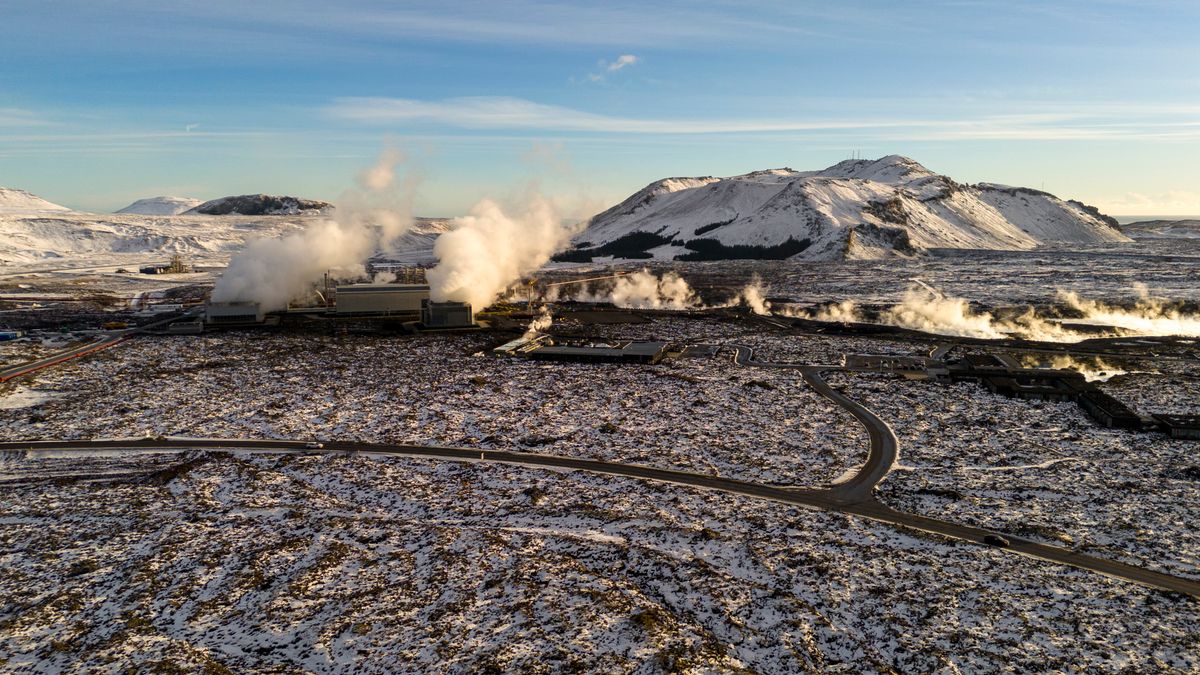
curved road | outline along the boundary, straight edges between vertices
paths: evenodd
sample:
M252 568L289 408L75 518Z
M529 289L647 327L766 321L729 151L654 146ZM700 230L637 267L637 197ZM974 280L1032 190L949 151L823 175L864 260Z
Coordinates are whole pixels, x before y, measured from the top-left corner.
M805 365L757 361L753 357L753 348L743 345L733 344L729 346L735 350L734 361L739 366L794 369L800 371L805 382L819 394L843 408L858 420L867 430L871 442L867 459L851 479L829 488L828 492L843 503L853 503L873 500L873 488L888 474L898 459L898 440L890 426L866 407L851 399L829 385L821 376L822 371L840 369L836 366Z
M1171 590L1199 597L1200 581L1155 572L1138 567L1078 553L1066 548L1043 544L1006 534L895 510L879 501L874 494L874 488L891 470L898 458L898 439L888 424L864 406L831 387L821 376L822 371L842 369L836 366L820 366L757 361L753 357L753 348L744 345L730 344L735 351L734 362L739 366L794 369L800 371L805 381L817 392L850 412L868 431L870 438L869 457L850 480L827 489L808 491L812 497L829 499L839 505L831 509L926 532L987 545L984 538L990 535L1002 537L1010 542L1007 550L1024 555L1093 571L1149 586Z
M844 513L954 539L983 544L985 537L996 534L983 529L896 511L872 499L864 502L847 503L830 490L795 490L702 474L636 465L542 454L467 448L386 444L346 441L329 441L319 450L309 449L305 441L279 440L166 438L162 439L126 439L0 442L0 451L75 450L87 451L129 449L180 451L195 449L376 454L425 457L463 461L477 461L578 470L703 488L801 506ZM1011 543L1005 550L1040 559L1059 563L1147 586L1189 595L1200 598L1200 581L1175 576L1009 536Z

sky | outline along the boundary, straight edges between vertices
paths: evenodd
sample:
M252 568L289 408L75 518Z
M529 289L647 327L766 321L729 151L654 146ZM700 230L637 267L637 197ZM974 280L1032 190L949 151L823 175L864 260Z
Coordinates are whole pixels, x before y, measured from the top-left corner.
M505 198L535 186L582 209L600 210L663 176L736 175L765 168L819 169L852 156L906 155L961 182L994 182L1038 188L1093 204L1111 214L1200 214L1200 2L1144 0L853 2L690 0L686 2L540 2L532 0L415 2L283 0L0 0L0 186L20 188L73 208L105 213L147 196L215 197L258 192L334 200L386 146L408 155L404 169L420 179L416 209L423 216L459 216L484 195Z

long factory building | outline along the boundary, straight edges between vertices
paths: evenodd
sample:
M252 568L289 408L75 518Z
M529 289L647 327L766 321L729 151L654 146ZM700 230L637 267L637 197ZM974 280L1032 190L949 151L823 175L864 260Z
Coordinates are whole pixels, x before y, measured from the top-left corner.
M474 317L470 304L457 302L432 302L429 285L364 283L343 285L334 289L332 309L318 308L313 313L340 318L387 318L419 322L424 328L462 328L475 326ZM230 302L226 303L210 303L206 306L205 323L210 326L259 325L271 318L256 302Z

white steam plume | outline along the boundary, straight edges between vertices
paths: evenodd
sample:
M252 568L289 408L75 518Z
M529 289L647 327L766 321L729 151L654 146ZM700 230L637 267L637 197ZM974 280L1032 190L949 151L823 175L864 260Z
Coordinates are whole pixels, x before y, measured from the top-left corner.
M1151 297L1143 284L1135 287L1139 298L1131 309L1114 307L1095 301L1083 299L1073 292L1058 291L1057 298L1059 302L1084 314L1085 318L1079 322L1118 327L1140 335L1171 335L1187 337L1200 337L1200 315L1185 314L1176 308L1170 307L1165 300Z
M524 337L529 338L546 331L550 329L553 323L553 317L547 305L542 305L539 315L533 318L524 333Z
M395 150L384 150L376 164L359 175L363 192L350 190L342 195L332 216L313 223L300 232L277 239L261 239L253 242L232 258L226 270L216 282L211 297L213 302L257 301L265 311L285 309L290 301L302 295L327 271L342 278L364 274L363 262L380 247L385 247L411 224L409 208L415 178L410 177L401 190L394 189L395 166L403 157Z
M633 273L623 275L596 290L586 290L573 295L572 299L579 302L605 302L621 308L640 309L673 310L679 311L705 309L698 295L683 278L673 271L667 271L658 276L644 269ZM771 315L771 305L765 298L765 289L761 278L756 275L746 286L741 289L727 302L715 307L730 307L744 305L759 315ZM553 287L552 291L558 296L561 287Z
M1034 368L1041 367L1064 370L1068 369L1076 371L1083 375L1086 381L1097 381L1104 382L1118 375L1126 375L1127 371L1113 366L1098 357L1089 359L1076 359L1069 355L1056 354L1049 357L1049 361L1045 366L1040 358L1033 356L1027 356L1022 359L1022 366Z
M745 305L756 315L772 315L771 304L765 298L766 290L760 277L756 274L752 279L733 299L733 305Z
M698 297L685 280L677 274L669 271L657 276L644 269L633 273L621 276L599 290L588 290L576 295L575 300L582 302L608 302L619 308L668 310L686 310L700 308L701 304Z
M489 305L514 282L544 265L554 254L566 248L579 225L565 226L558 210L547 198L533 193L518 207L507 212L495 201L486 199L475 205L469 215L455 219L454 228L438 237L433 252L440 262L427 273L433 302L461 301L470 303L474 311L480 311Z
M1015 337L1052 342L1076 342L1101 335L1094 332L1079 332L1059 322L1039 317L1031 307L1015 318L999 319L988 312L975 312L966 299L947 296L923 284L909 287L899 303L882 311L877 318L878 323L945 335L990 339ZM1129 309L1081 298L1073 292L1058 292L1058 303L1083 314L1083 318L1070 320L1075 323L1114 327L1106 335L1142 335L1200 337L1200 316L1185 314L1169 305L1166 301L1151 297L1140 287L1138 301ZM863 322L868 321L854 302L849 300L808 312L788 312L792 315L823 321Z

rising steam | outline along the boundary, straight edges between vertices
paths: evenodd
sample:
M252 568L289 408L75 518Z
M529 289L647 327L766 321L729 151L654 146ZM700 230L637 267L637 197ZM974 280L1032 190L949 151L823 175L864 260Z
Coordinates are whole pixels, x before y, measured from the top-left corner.
M543 305L538 315L532 319L525 332L524 337L529 338L533 337L540 333L548 331L553 326L553 317L548 306Z
M276 239L261 239L253 242L232 258L226 270L216 282L210 299L215 302L251 301L260 303L264 312L285 309L290 301L306 294L313 283L327 272L339 277L354 277L364 274L363 262L379 248L385 248L411 225L411 199L418 178L412 173L397 186L396 165L404 160L397 150L387 149L375 164L359 175L360 190L348 190L339 199L333 216L313 223L300 232Z
M1139 289L1139 298L1130 309L1081 298L1076 293L1060 291L1056 299L1061 306L1083 316L1069 322L1112 328L1101 332L1081 332L1059 322L1038 316L1032 307L1015 317L1001 319L988 312L974 311L966 299L946 296L922 283L908 288L899 303L882 311L873 321L851 300L805 312L791 312L792 315L823 321L878 323L943 335L988 339L1019 338L1052 342L1075 342L1092 337L1130 335L1200 337L1200 316L1185 314L1164 300L1150 297L1143 287Z
M1054 369L1064 369L1075 370L1084 376L1085 380L1090 382L1095 381L1104 382L1118 375L1127 374L1125 370L1112 366L1099 357L1079 359L1063 354L1050 355L1047 361L1035 356L1026 356L1022 358L1022 365L1031 368L1039 368L1046 367Z
M644 269L630 274L625 274L601 286L573 293L554 289L556 298L566 297L577 302L609 303L617 307L632 309L685 311L724 307L746 306L756 314L769 315L771 305L765 298L766 291L761 278L755 275L750 282L727 301L716 305L705 305L699 296L681 276L671 270L656 276L648 270Z
M523 204L507 212L495 201L485 199L472 208L470 215L456 219L453 229L439 236L432 250L440 262L427 273L432 301L468 301L477 312L489 305L514 282L544 265L554 254L566 248L579 225L565 226L559 212L549 200L537 194L531 194Z

